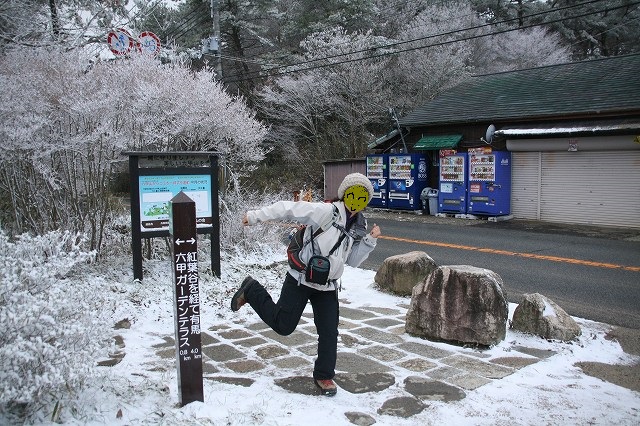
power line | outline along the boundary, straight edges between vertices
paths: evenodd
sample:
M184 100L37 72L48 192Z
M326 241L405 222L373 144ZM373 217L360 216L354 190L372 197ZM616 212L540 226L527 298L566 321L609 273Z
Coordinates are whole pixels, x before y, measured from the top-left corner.
M184 28L191 24L195 21L202 17L197 14L201 11L194 8L183 17L183 21L170 31L166 35L167 42L170 38L176 39L183 35L187 31L191 30L195 26L191 25L186 31L183 31Z
M451 35L458 33L492 26L496 26L518 20L521 18L511 18L509 19L493 23L487 23L466 28L426 36L404 41L401 41L384 45L376 46L361 50L347 52L309 60L291 64L272 67L263 71L268 73L274 70L284 69L299 65L303 65L315 62L347 56L359 53L363 53L379 49L383 49L433 38ZM575 5L567 6L557 9L553 9L524 16L523 19L555 12L581 6L602 1L603 0L591 0L586 2ZM258 71L253 74L261 73ZM268 74L267 77L273 76Z
M398 7L403 7L410 3L413 0L398 0L396 3L387 5L383 8L378 9L378 15L388 10L397 11ZM476 16L478 15L474 12L470 14L466 14L446 19L456 21L471 16ZM273 68L286 67L290 65L284 66L280 65L260 63L260 60L253 60L255 64L264 65L268 65ZM240 62L252 61L247 58L232 57L230 56L226 58ZM442 0L437 3L430 3L429 6L449 4L450 0ZM273 58L274 61L290 58L290 55L283 55ZM335 47L351 43L351 41L346 41L332 45ZM299 30L298 32L289 34L296 36L307 34ZM435 23L445 22L443 20L436 20ZM280 46L276 51L281 50Z
M355 51L347 52L309 60L287 65L283 65L260 71L249 72L250 76L243 76L243 78L238 80L233 80L225 79L225 82L232 83L251 78L266 78L286 74L337 65L385 56L431 47L439 46L494 35L540 26L577 18L630 6L640 3L639 1L621 6L613 7L549 21L536 24L531 24L515 28L453 40L427 45L386 52L382 52L365 58L360 58L348 59L343 61L317 65L293 70L286 70L288 68L304 65L326 60L348 56L360 53L365 53L385 49L438 37L448 36L463 32L499 25L519 20L519 17L508 19L493 23L488 23L461 29L430 35L409 40L396 42ZM523 16L523 19L545 15L594 3L600 2L603 0L591 0L586 2L574 5L558 8ZM284 71L273 73L270 72L276 70L286 69ZM233 75L229 78L237 77L240 75ZM259 75L265 71L266 75Z
M174 38L174 40L178 39L182 37L190 31L204 23L210 17L206 16L202 16L190 26L191 27L185 29L177 35Z

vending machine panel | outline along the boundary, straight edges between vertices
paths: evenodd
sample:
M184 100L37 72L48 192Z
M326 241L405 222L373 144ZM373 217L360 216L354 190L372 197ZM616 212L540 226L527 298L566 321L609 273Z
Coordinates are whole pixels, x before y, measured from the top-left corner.
M468 195L469 199L467 213L477 215L498 216L510 214L511 188L511 153L507 151L493 151L487 148L469 150L469 172Z
M439 187L438 200L438 211L441 213L446 213L465 214L467 209L466 176L467 158L466 153L460 153L450 150L440 150L440 157Z
M366 174L372 184L374 191L372 199L370 201L369 206L381 208L386 208L388 203L388 155L382 154L376 155L368 155L366 158Z
M420 193L426 187L428 175L427 160L425 154L390 154L388 158L389 172L389 178L388 207L395 209L414 210L421 209Z

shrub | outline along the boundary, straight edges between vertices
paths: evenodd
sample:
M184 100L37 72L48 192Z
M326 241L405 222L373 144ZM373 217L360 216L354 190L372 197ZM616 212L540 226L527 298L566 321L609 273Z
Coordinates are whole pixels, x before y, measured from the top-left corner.
M105 324L100 313L106 311L107 304L100 291L96 291L96 280L85 280L82 267L94 259L95 253L82 250L86 242L82 235L56 231L35 237L24 234L12 242L4 231L0 231L0 413L15 413L20 410L25 417L49 404L52 410L56 401L63 401L68 407L73 405L71 396L77 391L90 375L99 349L106 343L103 339L107 335Z

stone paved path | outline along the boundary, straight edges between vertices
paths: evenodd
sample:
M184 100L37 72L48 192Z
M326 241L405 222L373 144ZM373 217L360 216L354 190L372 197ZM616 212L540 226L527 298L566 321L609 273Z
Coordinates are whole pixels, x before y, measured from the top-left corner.
M405 417L421 412L426 407L425 400L456 401L465 398L466 392L507 376L524 367L551 356L555 352L515 346L505 356L493 357L475 349L434 343L407 335L404 330L405 317L408 306L400 305L393 308L371 307L353 309L342 299L340 310L339 338L336 382L342 392L360 393L380 392L397 383L406 391L407 396L392 398L381 406L377 413ZM205 379L246 387L252 386L256 374L272 376L276 385L287 391L308 395L320 395L311 378L316 351L317 338L312 314L306 310L297 329L291 336L281 337L270 329L255 316L255 322L222 323L211 327L202 334L203 370ZM165 342L154 346L160 362L166 362L169 369L175 365L175 349L173 336L161 336ZM355 424L372 424L370 416L362 413L344 413Z

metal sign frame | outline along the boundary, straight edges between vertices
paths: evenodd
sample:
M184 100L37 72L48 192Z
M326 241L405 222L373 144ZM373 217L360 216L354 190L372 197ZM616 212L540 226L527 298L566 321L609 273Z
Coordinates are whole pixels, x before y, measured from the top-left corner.
M220 236L219 203L218 154L213 152L185 152L124 152L129 158L132 247L134 279L143 280L142 256L142 238L169 237L169 218L168 203L178 192L182 191L196 198L197 210L204 215L197 217L197 234L210 234L211 244L211 269L214 275L221 276L220 255ZM157 223L152 223L142 210L143 206L149 208L149 200L158 202L154 208L161 210L158 215ZM143 200L144 194L151 194L155 191L155 196ZM141 188L141 182L151 188L148 192ZM164 210L163 203L166 203L166 214ZM143 218L148 220L143 223Z

